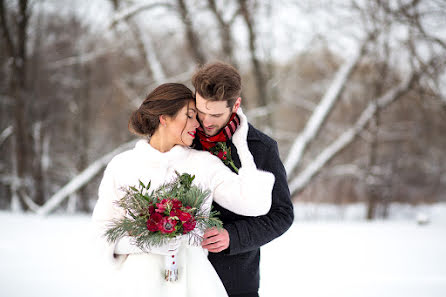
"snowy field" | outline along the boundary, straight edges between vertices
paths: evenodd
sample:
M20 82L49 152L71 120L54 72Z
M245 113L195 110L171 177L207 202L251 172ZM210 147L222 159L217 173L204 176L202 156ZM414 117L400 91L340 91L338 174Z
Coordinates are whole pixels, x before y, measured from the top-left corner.
M336 221L332 220L318 221L298 220L285 235L262 248L261 273L261 296L338 297L446 297L446 206L424 210L432 222L426 225L418 225L414 219L404 218L369 223L356 220ZM23 215L0 212L0 297L92 297L99 296L99 290L94 285L94 279L106 275L95 267L90 245L92 237L90 231L88 216L66 216L56 215L44 218L33 215Z

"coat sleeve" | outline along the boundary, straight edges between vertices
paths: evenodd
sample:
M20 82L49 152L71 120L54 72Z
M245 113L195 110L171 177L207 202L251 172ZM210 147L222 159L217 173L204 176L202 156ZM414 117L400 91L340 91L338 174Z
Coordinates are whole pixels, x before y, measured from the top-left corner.
M200 160L204 166L203 167L209 179L214 201L234 213L246 216L253 216L264 215L270 210L271 204L271 196L274 183L274 175L266 171L258 170L255 165L240 167L238 175L234 173L227 167L216 157L204 151L202 156L209 159L203 162L203 159Z
M256 217L247 217L224 225L224 228L228 231L230 238L230 245L227 253L232 255L254 250L276 238L283 234L291 225L294 219L293 207L290 198L290 194L287 182L286 172L280 159L277 144L275 143L267 151L268 157L266 162L263 166L264 169L273 173L275 177L275 181L272 193L272 203L271 208L267 214Z
M115 252L116 243L109 243L104 236L107 226L110 220L120 218L125 214L116 206L114 202L120 199L120 192L114 178L113 167L110 163L105 170L98 191L98 200L93 211L92 220L96 237L96 249L104 261L118 266L125 261L127 255L117 254Z

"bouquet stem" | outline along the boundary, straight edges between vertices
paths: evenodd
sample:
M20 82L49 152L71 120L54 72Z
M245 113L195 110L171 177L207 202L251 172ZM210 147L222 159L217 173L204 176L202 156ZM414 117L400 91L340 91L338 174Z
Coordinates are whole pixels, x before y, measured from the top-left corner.
M178 280L178 272L177 259L177 255L175 254L171 255L168 255L164 256L165 260L165 280L170 282L174 282Z

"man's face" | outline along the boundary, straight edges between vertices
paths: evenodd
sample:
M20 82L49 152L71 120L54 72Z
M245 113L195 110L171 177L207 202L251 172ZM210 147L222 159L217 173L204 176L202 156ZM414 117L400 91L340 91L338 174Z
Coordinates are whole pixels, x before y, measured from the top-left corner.
M227 107L227 101L209 101L205 99L197 92L196 95L196 106L198 113L198 118L201 125L205 133L209 136L213 136L217 134L228 122L232 114L232 113L236 112L240 104L240 98L238 98L236 102L232 108Z

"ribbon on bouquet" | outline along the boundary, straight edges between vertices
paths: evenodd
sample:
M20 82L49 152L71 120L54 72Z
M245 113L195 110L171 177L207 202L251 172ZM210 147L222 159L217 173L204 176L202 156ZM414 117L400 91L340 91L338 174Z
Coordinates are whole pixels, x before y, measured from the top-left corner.
M165 280L169 282L174 282L178 280L178 269L177 258L177 254L171 254L173 255L168 255L164 256L165 264Z
M182 235L181 237L181 235L174 238L168 240L167 245L169 249L170 254L164 256L165 273L164 271L165 280L169 282L173 282L177 281L179 277L178 266L178 256L177 256L179 248L181 248Z

